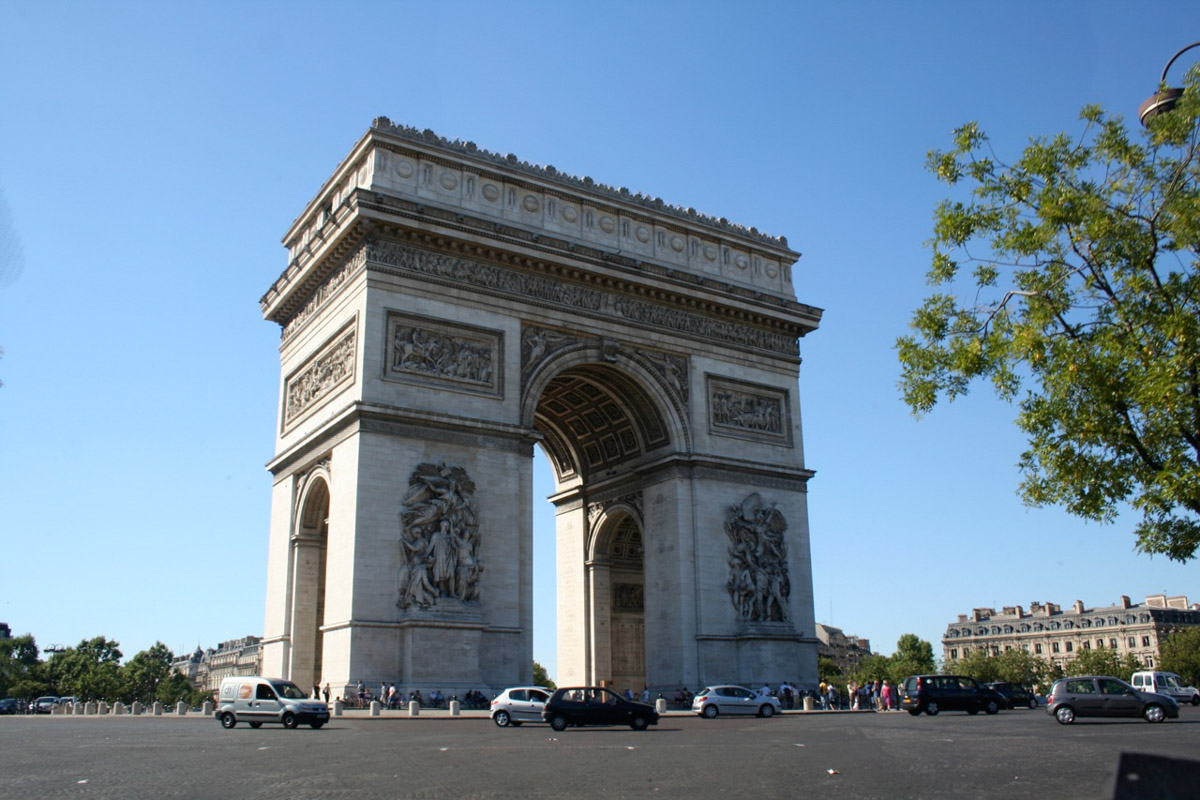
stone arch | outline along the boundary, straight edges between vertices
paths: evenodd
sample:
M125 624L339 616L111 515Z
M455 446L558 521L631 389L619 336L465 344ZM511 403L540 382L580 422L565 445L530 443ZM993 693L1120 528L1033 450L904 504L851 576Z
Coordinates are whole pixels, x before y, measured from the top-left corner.
M620 692L629 689L638 692L647 685L646 658L644 546L642 539L642 523L631 506L623 504L601 513L593 528L587 572L590 599L589 640L591 651L591 682L606 682Z
M324 461L309 471L297 488L295 522L291 536L291 563L289 593L291 653L288 676L301 687L307 688L321 681L324 668L324 639L328 537L328 523L331 495L331 478L328 464Z

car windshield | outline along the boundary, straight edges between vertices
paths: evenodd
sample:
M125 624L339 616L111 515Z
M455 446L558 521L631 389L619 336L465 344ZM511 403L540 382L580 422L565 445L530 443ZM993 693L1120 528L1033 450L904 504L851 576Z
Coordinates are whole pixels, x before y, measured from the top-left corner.
M286 699L304 699L308 696L294 684L288 681L275 681L271 684L279 696Z
M1162 683L1169 688L1180 688L1180 684L1175 675L1167 675L1163 677Z

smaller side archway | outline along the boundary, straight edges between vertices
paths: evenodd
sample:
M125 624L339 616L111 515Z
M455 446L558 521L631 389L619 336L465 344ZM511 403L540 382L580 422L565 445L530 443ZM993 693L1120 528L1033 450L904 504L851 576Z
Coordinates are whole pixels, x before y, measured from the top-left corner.
M289 679L306 690L321 681L324 668L324 636L329 513L330 509L330 480L328 471L323 465L308 475L299 493L295 526L291 537L290 626L291 637Z
M621 693L628 689L638 694L647 684L646 658L644 550L641 522L634 509L623 506L610 507L594 524L586 567L590 607L591 680L596 683L605 683Z

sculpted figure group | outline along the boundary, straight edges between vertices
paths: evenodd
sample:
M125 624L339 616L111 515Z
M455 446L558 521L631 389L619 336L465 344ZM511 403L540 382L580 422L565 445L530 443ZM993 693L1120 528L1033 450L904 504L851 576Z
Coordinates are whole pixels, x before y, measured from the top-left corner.
M730 577L727 586L732 603L744 620L755 622L770 621L785 622L788 618L788 599L790 591L786 559L787 550L783 535L788 525L781 512L773 505L765 505L758 493L752 493L739 504L730 507L725 522L725 530L730 539L729 556Z
M479 523L473 497L475 486L463 468L423 462L412 474L400 519L401 524L400 545L401 564L398 577L399 607L405 610L413 606L427 608L436 604L439 598L452 598L462 603L473 603L479 600L479 580L484 568L478 559Z

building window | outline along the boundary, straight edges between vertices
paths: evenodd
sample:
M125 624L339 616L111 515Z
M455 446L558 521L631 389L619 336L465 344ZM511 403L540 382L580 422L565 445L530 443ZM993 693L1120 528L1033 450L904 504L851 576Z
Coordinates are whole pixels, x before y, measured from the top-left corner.
M1117 638L1110 638L1109 643L1110 648L1115 650L1118 646Z
M1065 644L1065 652L1069 653L1073 652L1073 642L1067 641Z
M1091 650L1091 644L1090 640L1083 640L1082 645L1084 650ZM1068 652L1070 648L1068 643Z
M1128 637L1128 647L1132 649L1136 647L1136 641L1135 637L1130 636L1132 637Z
M1150 647L1150 636L1142 636L1142 647Z
M1011 651L1012 649L1013 648L1009 645L1005 645L1004 647L1004 651L1007 652Z
M957 660L958 656L958 650L956 649L951 649L951 659Z
M1102 639L1097 639L1096 641L1096 645L1098 649L1104 647L1104 640ZM1114 647L1115 649L1115 645L1114 643Z
M1043 645L1037 642L1034 646L1034 651L1036 655L1041 655L1043 651Z
M1058 642L1054 642L1053 644L1052 642L1052 652L1055 653L1059 653L1060 651L1060 645Z

